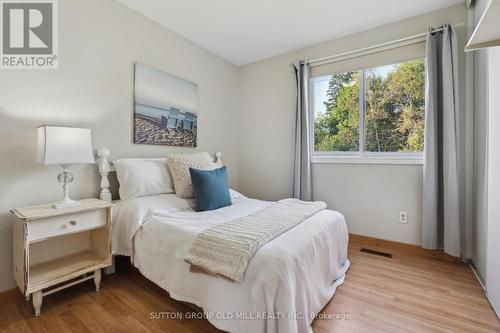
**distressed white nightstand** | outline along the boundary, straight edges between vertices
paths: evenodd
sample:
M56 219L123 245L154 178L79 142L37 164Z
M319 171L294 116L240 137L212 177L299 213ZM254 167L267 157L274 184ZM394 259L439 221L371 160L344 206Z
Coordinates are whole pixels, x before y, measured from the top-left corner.
M76 284L90 279L94 279L96 290L100 290L101 268L111 265L111 226L110 211L111 203L96 199L86 199L79 201L81 206L64 209L55 209L50 205L46 205L18 208L11 210L17 217L13 229L13 243L14 277L21 291L27 299L32 295L35 315L39 316L43 297L50 294Z

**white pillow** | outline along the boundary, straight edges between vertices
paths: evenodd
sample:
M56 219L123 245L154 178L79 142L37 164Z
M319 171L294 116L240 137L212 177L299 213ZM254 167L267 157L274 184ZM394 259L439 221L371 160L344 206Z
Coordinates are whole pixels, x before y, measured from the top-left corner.
M194 196L193 188L189 168L193 168L205 170L212 170L218 167L207 152L202 152L203 153L183 154L172 154L168 156L167 163L172 175L176 194L178 197L185 198L193 198Z
M166 163L167 158L158 158L142 159L126 158L113 161L116 171L119 184L119 192L121 200L126 200L130 198L144 196L170 193L174 193L173 181Z

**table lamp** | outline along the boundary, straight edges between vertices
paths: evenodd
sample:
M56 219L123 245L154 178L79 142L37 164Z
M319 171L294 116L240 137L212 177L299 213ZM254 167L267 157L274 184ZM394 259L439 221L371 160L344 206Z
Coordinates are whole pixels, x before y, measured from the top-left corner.
M37 128L37 136L38 140L37 149L37 163L45 165L51 165L58 164L63 168L63 172L57 176L58 181L62 184L64 197L62 201L53 204L54 208L59 209L79 206L79 202L69 198L69 184L73 181L74 177L68 170L69 166L73 164L91 164L95 163L91 142L91 129L47 125L43 125Z

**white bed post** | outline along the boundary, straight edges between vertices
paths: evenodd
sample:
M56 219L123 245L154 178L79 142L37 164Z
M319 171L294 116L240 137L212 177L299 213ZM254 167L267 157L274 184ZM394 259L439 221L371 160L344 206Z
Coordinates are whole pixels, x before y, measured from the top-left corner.
M111 202L112 200L110 189L109 190L110 185L108 177L109 173L112 170L111 165L108 159L110 152L107 148L101 148L97 150L98 160L97 158L98 170L101 176L100 189L100 199L104 201ZM112 258L112 262L111 266L104 268L104 275L110 275L115 273L115 257L113 254ZM94 276L94 280L96 285L96 290L99 291L100 277L100 269L99 272L99 276Z
M110 202L112 201L111 194L109 187L110 186L109 182L108 175L111 169L111 166L108 160L110 153L109 149L104 148L100 148L97 152L98 158L97 163L99 172L101 176L101 181L100 185L101 189L100 194L100 199L104 201Z
M214 161L217 165L218 167L222 167L223 165L222 157L222 153L219 151L218 151L214 153L215 158Z

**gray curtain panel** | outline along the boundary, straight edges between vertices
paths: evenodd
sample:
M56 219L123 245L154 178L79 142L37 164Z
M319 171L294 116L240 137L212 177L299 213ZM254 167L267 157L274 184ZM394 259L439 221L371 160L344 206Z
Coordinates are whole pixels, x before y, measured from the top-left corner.
M425 109L424 166L423 205L423 247L430 249L442 248L447 253L457 257L461 255L461 235L462 229L460 223L458 164L457 153L458 91L458 61L457 40L455 32L451 25L446 25L442 32L428 33L427 38L427 53Z
M306 201L312 201L311 163L310 158L311 149L310 122L312 118L309 108L308 92L309 86L310 68L306 62L295 62L294 66L296 81L296 117L295 140L294 173L293 185L294 197Z

